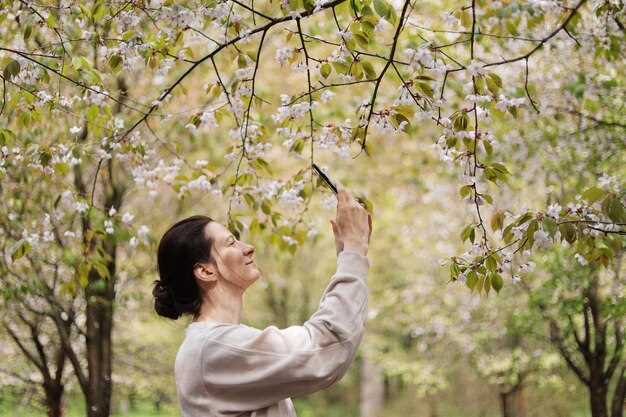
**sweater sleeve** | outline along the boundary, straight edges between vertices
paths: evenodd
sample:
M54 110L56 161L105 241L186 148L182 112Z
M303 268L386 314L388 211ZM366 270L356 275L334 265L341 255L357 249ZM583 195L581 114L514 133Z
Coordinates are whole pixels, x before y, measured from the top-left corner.
M362 340L367 313L368 292L366 283L369 266L368 258L355 252L345 251L338 255L336 271L324 291L317 311L301 326L292 326L282 329L272 325L261 330L246 325L224 326L204 342L201 361L204 383L215 407L224 412L240 412L256 410L267 407L289 397L309 394L328 387L343 377L350 365Z

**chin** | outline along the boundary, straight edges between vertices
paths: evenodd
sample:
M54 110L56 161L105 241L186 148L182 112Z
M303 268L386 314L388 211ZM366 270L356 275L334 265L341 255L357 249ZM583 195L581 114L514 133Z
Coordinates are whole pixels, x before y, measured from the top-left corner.
M262 275L261 271L255 266L248 276L249 276L249 280L254 282L255 281L259 279Z

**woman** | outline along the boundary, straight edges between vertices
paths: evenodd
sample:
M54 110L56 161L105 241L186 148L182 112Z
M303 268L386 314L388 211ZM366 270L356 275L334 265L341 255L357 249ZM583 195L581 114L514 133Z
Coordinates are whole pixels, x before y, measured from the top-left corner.
M371 217L347 191L340 189L338 193L337 216L331 223L335 238L338 258L337 270L324 291L318 310L301 326L292 326L282 329L272 325L262 330L239 323L244 291L259 278L260 272L254 261L254 247L238 240L222 225L205 216L194 216L176 223L162 237L158 250L158 266L160 277L154 289L155 309L159 315L175 319L186 313L193 317L176 357L175 368L176 387L183 417L214 417L229 416L262 417L297 417L290 397L312 393L331 386L345 374L355 355L363 335L368 299L366 281L369 265L367 254L372 227Z

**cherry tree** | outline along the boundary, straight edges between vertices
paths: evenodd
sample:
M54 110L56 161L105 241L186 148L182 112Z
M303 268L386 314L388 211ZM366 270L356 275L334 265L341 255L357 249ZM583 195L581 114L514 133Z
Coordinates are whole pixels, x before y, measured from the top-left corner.
M471 251L449 258L450 277L481 293L503 288L503 271L510 271L512 281L522 281L516 266L529 264L522 258L553 243L575 243L588 262L610 266L619 252L617 246L596 247L598 233L612 243L626 232L623 191L590 185L571 208L562 209L569 200L532 210L488 210L498 202L499 187L527 177L518 176L504 134L539 120L552 124L558 137L576 118L579 132L588 121L609 129L624 129L618 114L605 118L606 106L624 106L616 94L610 103L599 100L580 109L567 106L568 89L587 91L586 83L573 84L564 58L575 51L583 69L592 75L607 70L608 84L623 87L623 9L611 1L569 1L495 2L479 1L427 3L362 0L251 2L240 1L132 2L34 2L0 1L0 56L2 93L0 138L4 251L2 271L17 270L40 281L53 302L63 293L62 309L46 301L88 405L88 416L108 416L110 405L112 344L111 337L118 268L118 249L137 250L151 240L145 219L157 213L132 213L123 209L129 196L156 200L166 187L182 201L204 193L228 198L227 224L237 236L245 232L264 237L275 249L293 254L315 231L304 217L319 188L310 167L322 150L331 150L344 165L372 160L383 151L388 136L407 137L427 123L439 131L434 141L450 170L460 175L459 194L475 208L474 219L460 227L461 239L473 243ZM62 329L62 311L70 318L85 316L83 339L85 364ZM284 179L280 160L293 157L298 168ZM58 267L62 274L57 282L38 276ZM370 211L374 203L361 195Z

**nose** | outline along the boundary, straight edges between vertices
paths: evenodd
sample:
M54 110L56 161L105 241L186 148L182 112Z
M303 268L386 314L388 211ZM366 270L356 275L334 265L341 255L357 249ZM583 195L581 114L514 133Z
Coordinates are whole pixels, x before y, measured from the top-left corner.
M246 248L244 252L245 255L248 256L252 255L254 253L255 249L252 245L246 245Z

